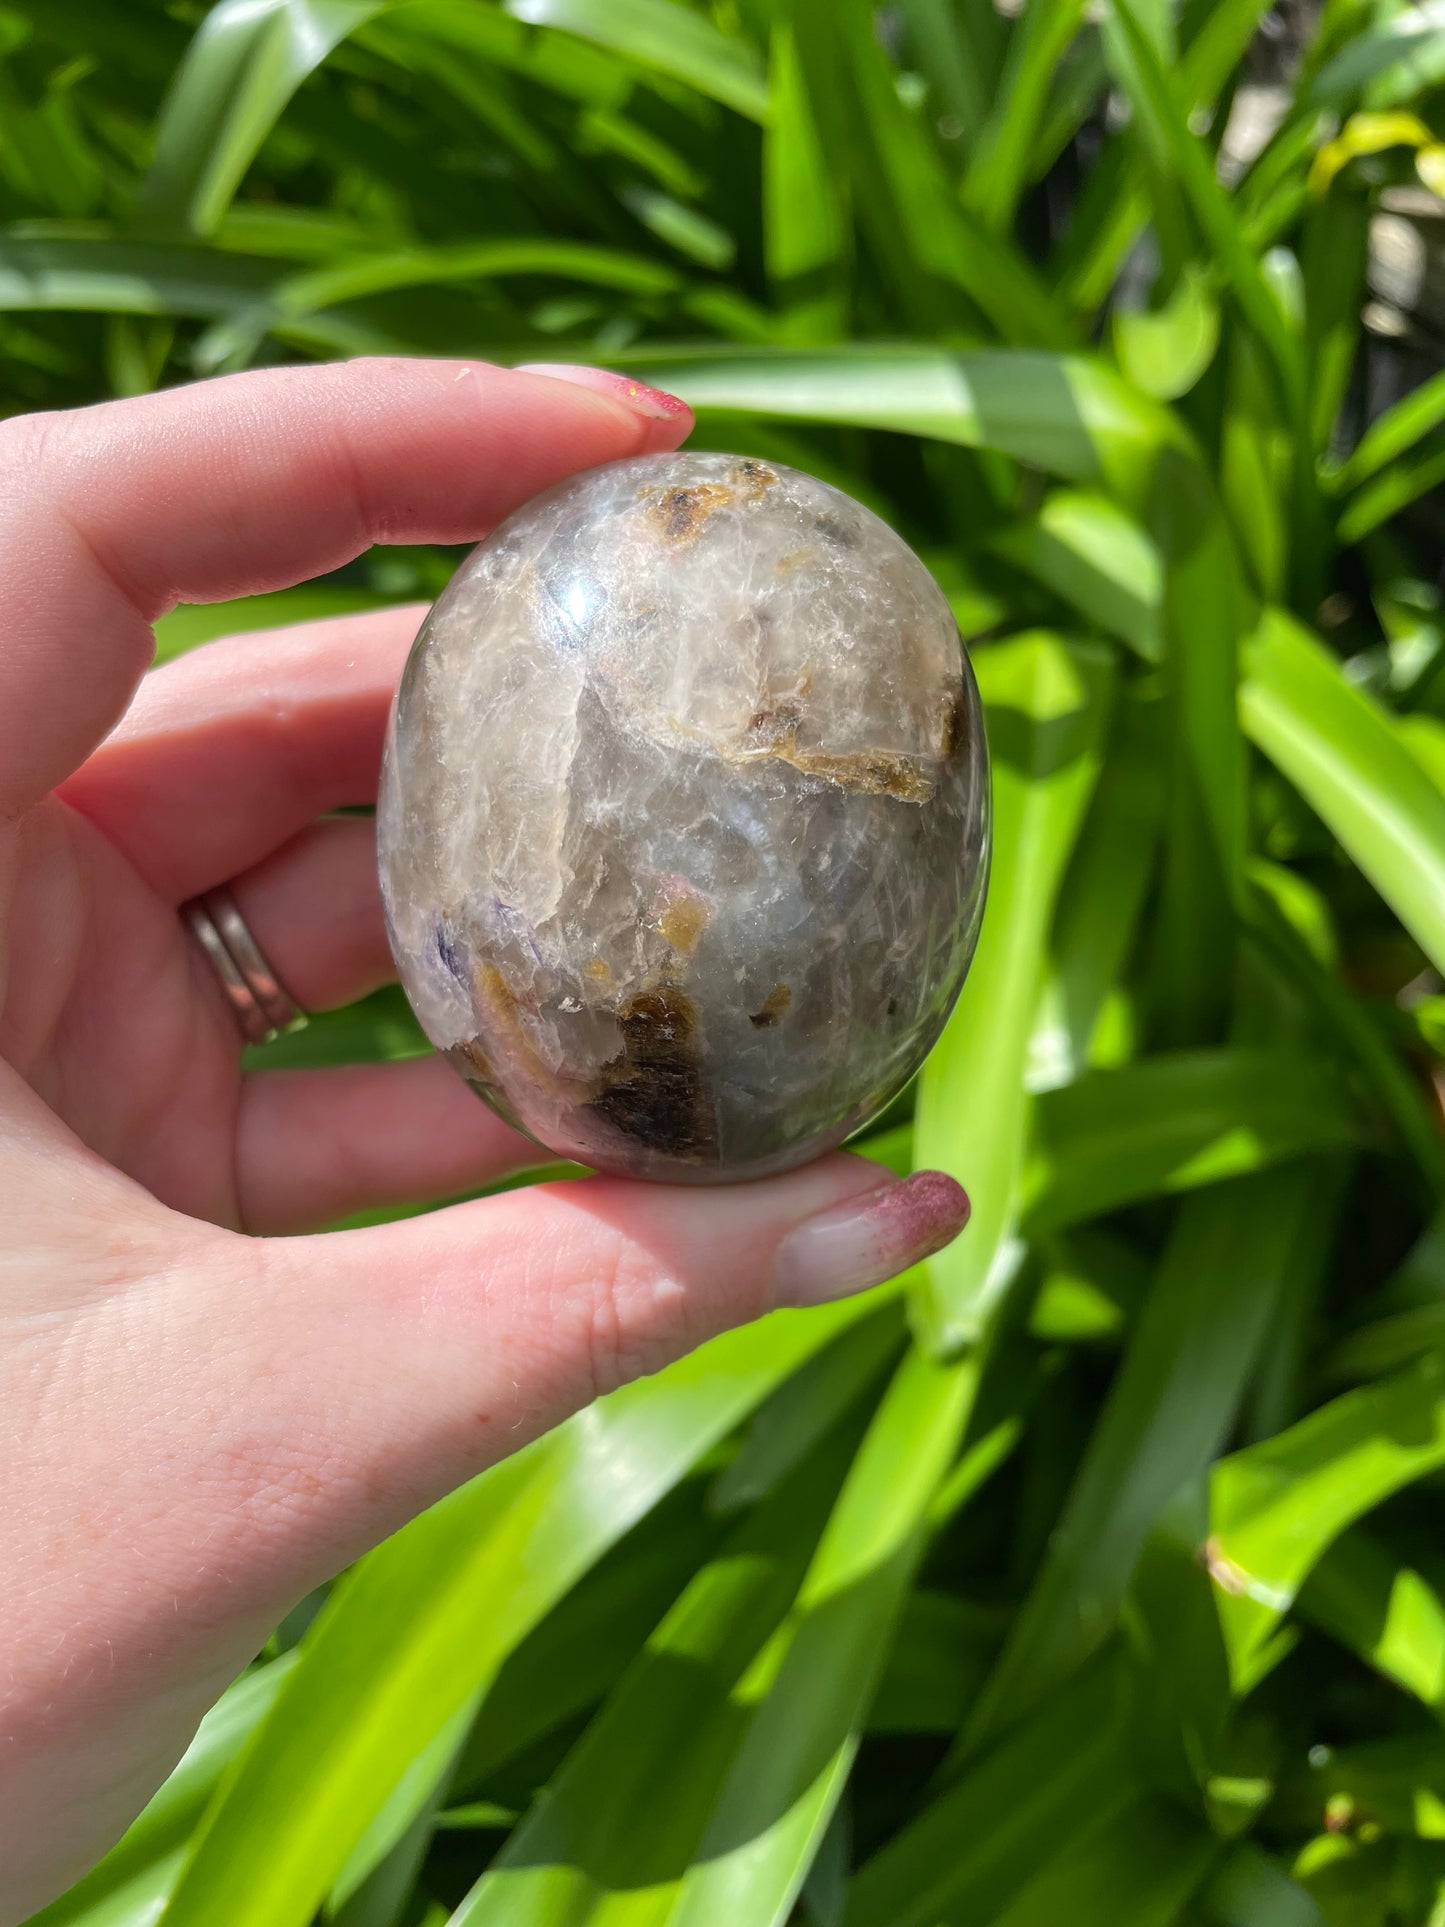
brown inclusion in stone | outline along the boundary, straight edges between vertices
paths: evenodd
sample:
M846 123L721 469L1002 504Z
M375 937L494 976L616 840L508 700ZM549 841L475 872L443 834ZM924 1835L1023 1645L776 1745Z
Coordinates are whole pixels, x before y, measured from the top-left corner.
M758 1010L750 1014L749 1021L755 1029L771 1029L780 1022L792 999L791 988L785 983L779 983Z
M619 1132L653 1150L691 1161L716 1154L716 1134L707 1087L695 1056L696 1012L690 1000L676 985L664 983L630 998L617 1016L623 1044L620 1054L602 1068L607 1087L591 1102L591 1109Z

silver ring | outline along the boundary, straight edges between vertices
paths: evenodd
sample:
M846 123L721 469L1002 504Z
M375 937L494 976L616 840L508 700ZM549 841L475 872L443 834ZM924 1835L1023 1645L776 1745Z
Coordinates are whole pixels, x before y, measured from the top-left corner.
M229 890L221 886L183 904L181 912L214 969L247 1043L266 1043L303 1017L303 1010L282 984L259 948Z

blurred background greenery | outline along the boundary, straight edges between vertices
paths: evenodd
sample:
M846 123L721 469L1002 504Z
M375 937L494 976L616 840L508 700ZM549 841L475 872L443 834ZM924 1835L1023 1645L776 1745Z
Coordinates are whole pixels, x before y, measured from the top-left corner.
M920 548L953 601L990 710L998 825L995 879L976 969L919 1086L867 1140L875 1156L955 1171L976 1201L965 1237L916 1276L821 1314L782 1314L618 1395L456 1494L296 1612L207 1721L183 1766L112 1856L39 1920L95 1927L770 1927L1413 1927L1445 1923L1445 1146L1445 647L1440 564L1445 443L1445 14L1438 0L889 0L222 0L42 0L0 7L0 407L61 406L276 360L381 352L613 361L690 398L706 443L798 463L869 501ZM380 551L316 585L162 621L163 652L233 629L435 592L455 554ZM422 1048L395 992L280 1041L274 1063L381 1057Z

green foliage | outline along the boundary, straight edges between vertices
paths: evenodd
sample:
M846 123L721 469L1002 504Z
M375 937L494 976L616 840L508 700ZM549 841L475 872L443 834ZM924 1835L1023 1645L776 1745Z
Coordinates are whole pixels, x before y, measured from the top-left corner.
M221 0L10 0L0 10L0 409L65 405L261 363L373 351L614 362L689 398L707 443L798 462L875 504L929 559L974 651L995 756L996 862L979 961L915 1093L864 1146L895 1168L943 1166L971 1188L975 1219L951 1251L864 1302L772 1318L611 1399L450 1497L294 1614L214 1712L169 1784L105 1863L40 1917L50 1927L442 1927L445 1922L627 1927L1408 1927L1445 1920L1445 1586L1437 1520L1445 1443L1445 1166L1439 1112L1445 1022L1445 638L1429 492L1445 473L1445 373L1411 385L1361 321L1371 218L1392 185L1441 177L1445 35L1438 6L1335 0L1312 13L1278 126L1255 155L1230 151L1229 112L1261 57L1260 0L895 0ZM162 622L165 655L224 632L436 593L453 557L377 552L320 583ZM394 990L278 1042L273 1063L404 1057L425 1046Z

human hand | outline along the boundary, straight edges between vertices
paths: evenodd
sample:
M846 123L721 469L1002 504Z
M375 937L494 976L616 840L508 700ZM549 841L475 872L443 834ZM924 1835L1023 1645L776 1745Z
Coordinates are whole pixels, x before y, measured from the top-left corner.
M687 411L611 376L506 372L475 363L366 362L235 376L185 390L0 426L4 620L0 659L0 1405L7 1417L0 1564L6 1575L0 1708L0 1923L19 1920L82 1872L121 1831L181 1754L201 1715L296 1600L441 1494L606 1390L779 1303L811 1303L880 1281L954 1236L968 1210L958 1186L934 1173L895 1185L878 1166L843 1154L769 1182L698 1192L597 1178L534 1187L371 1230L295 1237L354 1208L473 1189L537 1157L438 1061L242 1076L236 1021L178 906L224 882L286 986L310 1009L344 1004L390 977L370 822L325 813L373 798L387 708L420 612L400 609L216 643L148 676L152 620L169 606L275 588L337 566L376 541L464 541L567 472L680 441Z

